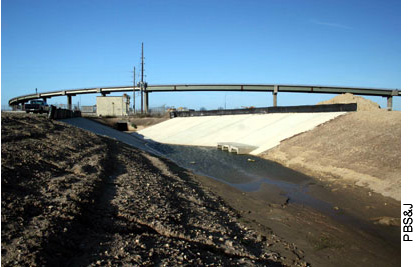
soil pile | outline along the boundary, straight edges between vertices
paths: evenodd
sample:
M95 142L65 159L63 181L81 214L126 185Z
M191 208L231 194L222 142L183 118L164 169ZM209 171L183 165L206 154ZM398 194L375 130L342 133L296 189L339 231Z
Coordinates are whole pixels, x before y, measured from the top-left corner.
M327 104L342 104L353 103L357 103L357 111L369 111L380 110L380 106L376 103L370 100L364 98L360 96L358 96L348 93L344 94L338 95L331 99L326 101L319 102L318 105Z
M361 111L349 113L319 126L312 130L285 140L278 146L264 153L262 157L272 160L315 177L333 182L352 184L368 188L373 191L400 201L401 173L401 112L381 110L372 102L349 94L345 94L323 103L339 103L343 101L356 100Z
M165 265L175 266L184 264L199 265L304 265L295 246L288 247L284 257L276 251L270 251L267 247L273 245L283 248L289 246L273 235L265 236L247 227L241 222L239 213L198 183L191 175L170 162L140 152L136 149L64 124L31 114L2 114L2 230L2 266L23 265Z

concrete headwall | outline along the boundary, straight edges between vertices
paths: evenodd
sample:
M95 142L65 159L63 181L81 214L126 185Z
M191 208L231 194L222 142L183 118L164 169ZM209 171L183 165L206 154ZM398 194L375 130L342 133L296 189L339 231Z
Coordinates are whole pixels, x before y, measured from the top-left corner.
M278 145L282 140L312 129L318 125L330 120L345 113L345 112L319 112L315 113L281 113L214 116L177 117L139 131L138 133L149 139L162 143L182 145L187 145L217 147L217 143L230 142L243 144L257 147L250 154L256 155Z

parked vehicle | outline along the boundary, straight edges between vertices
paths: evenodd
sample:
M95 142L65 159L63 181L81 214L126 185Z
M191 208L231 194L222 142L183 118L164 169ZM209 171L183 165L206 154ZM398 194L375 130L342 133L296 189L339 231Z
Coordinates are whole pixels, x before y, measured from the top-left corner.
M32 112L35 113L45 113L49 112L49 105L43 100L31 100L30 103L25 105L25 109L26 113Z

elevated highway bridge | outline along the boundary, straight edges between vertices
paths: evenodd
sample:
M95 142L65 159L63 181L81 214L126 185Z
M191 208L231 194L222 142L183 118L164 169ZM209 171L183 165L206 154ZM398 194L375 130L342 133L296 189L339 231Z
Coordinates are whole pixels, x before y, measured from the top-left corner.
M271 92L273 96L273 106L277 106L277 95L279 92L292 93L314 93L337 94L350 93L355 95L376 96L387 97L387 109L392 111L393 96L401 96L401 90L397 89L384 89L370 88L348 87L317 86L311 85L289 85L243 84L181 84L179 85L149 85L142 88L131 86L105 87L63 90L32 94L15 97L9 100L9 105L14 106L25 103L30 100L42 98L44 99L61 96L67 96L67 101L68 107L72 107L72 97L81 94L94 94L98 93L104 96L111 93L120 92L142 91L144 96L144 109L147 114L149 105L149 93L156 92L175 92L198 91L217 91L250 92Z

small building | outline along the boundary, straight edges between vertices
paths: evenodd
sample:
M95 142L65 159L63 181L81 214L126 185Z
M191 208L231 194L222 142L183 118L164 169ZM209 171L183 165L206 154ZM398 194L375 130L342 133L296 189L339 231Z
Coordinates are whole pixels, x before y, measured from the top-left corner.
M126 94L122 95L124 96L97 96L96 101L96 112L97 116L124 116L128 115L129 108L130 102L130 98L131 97Z

